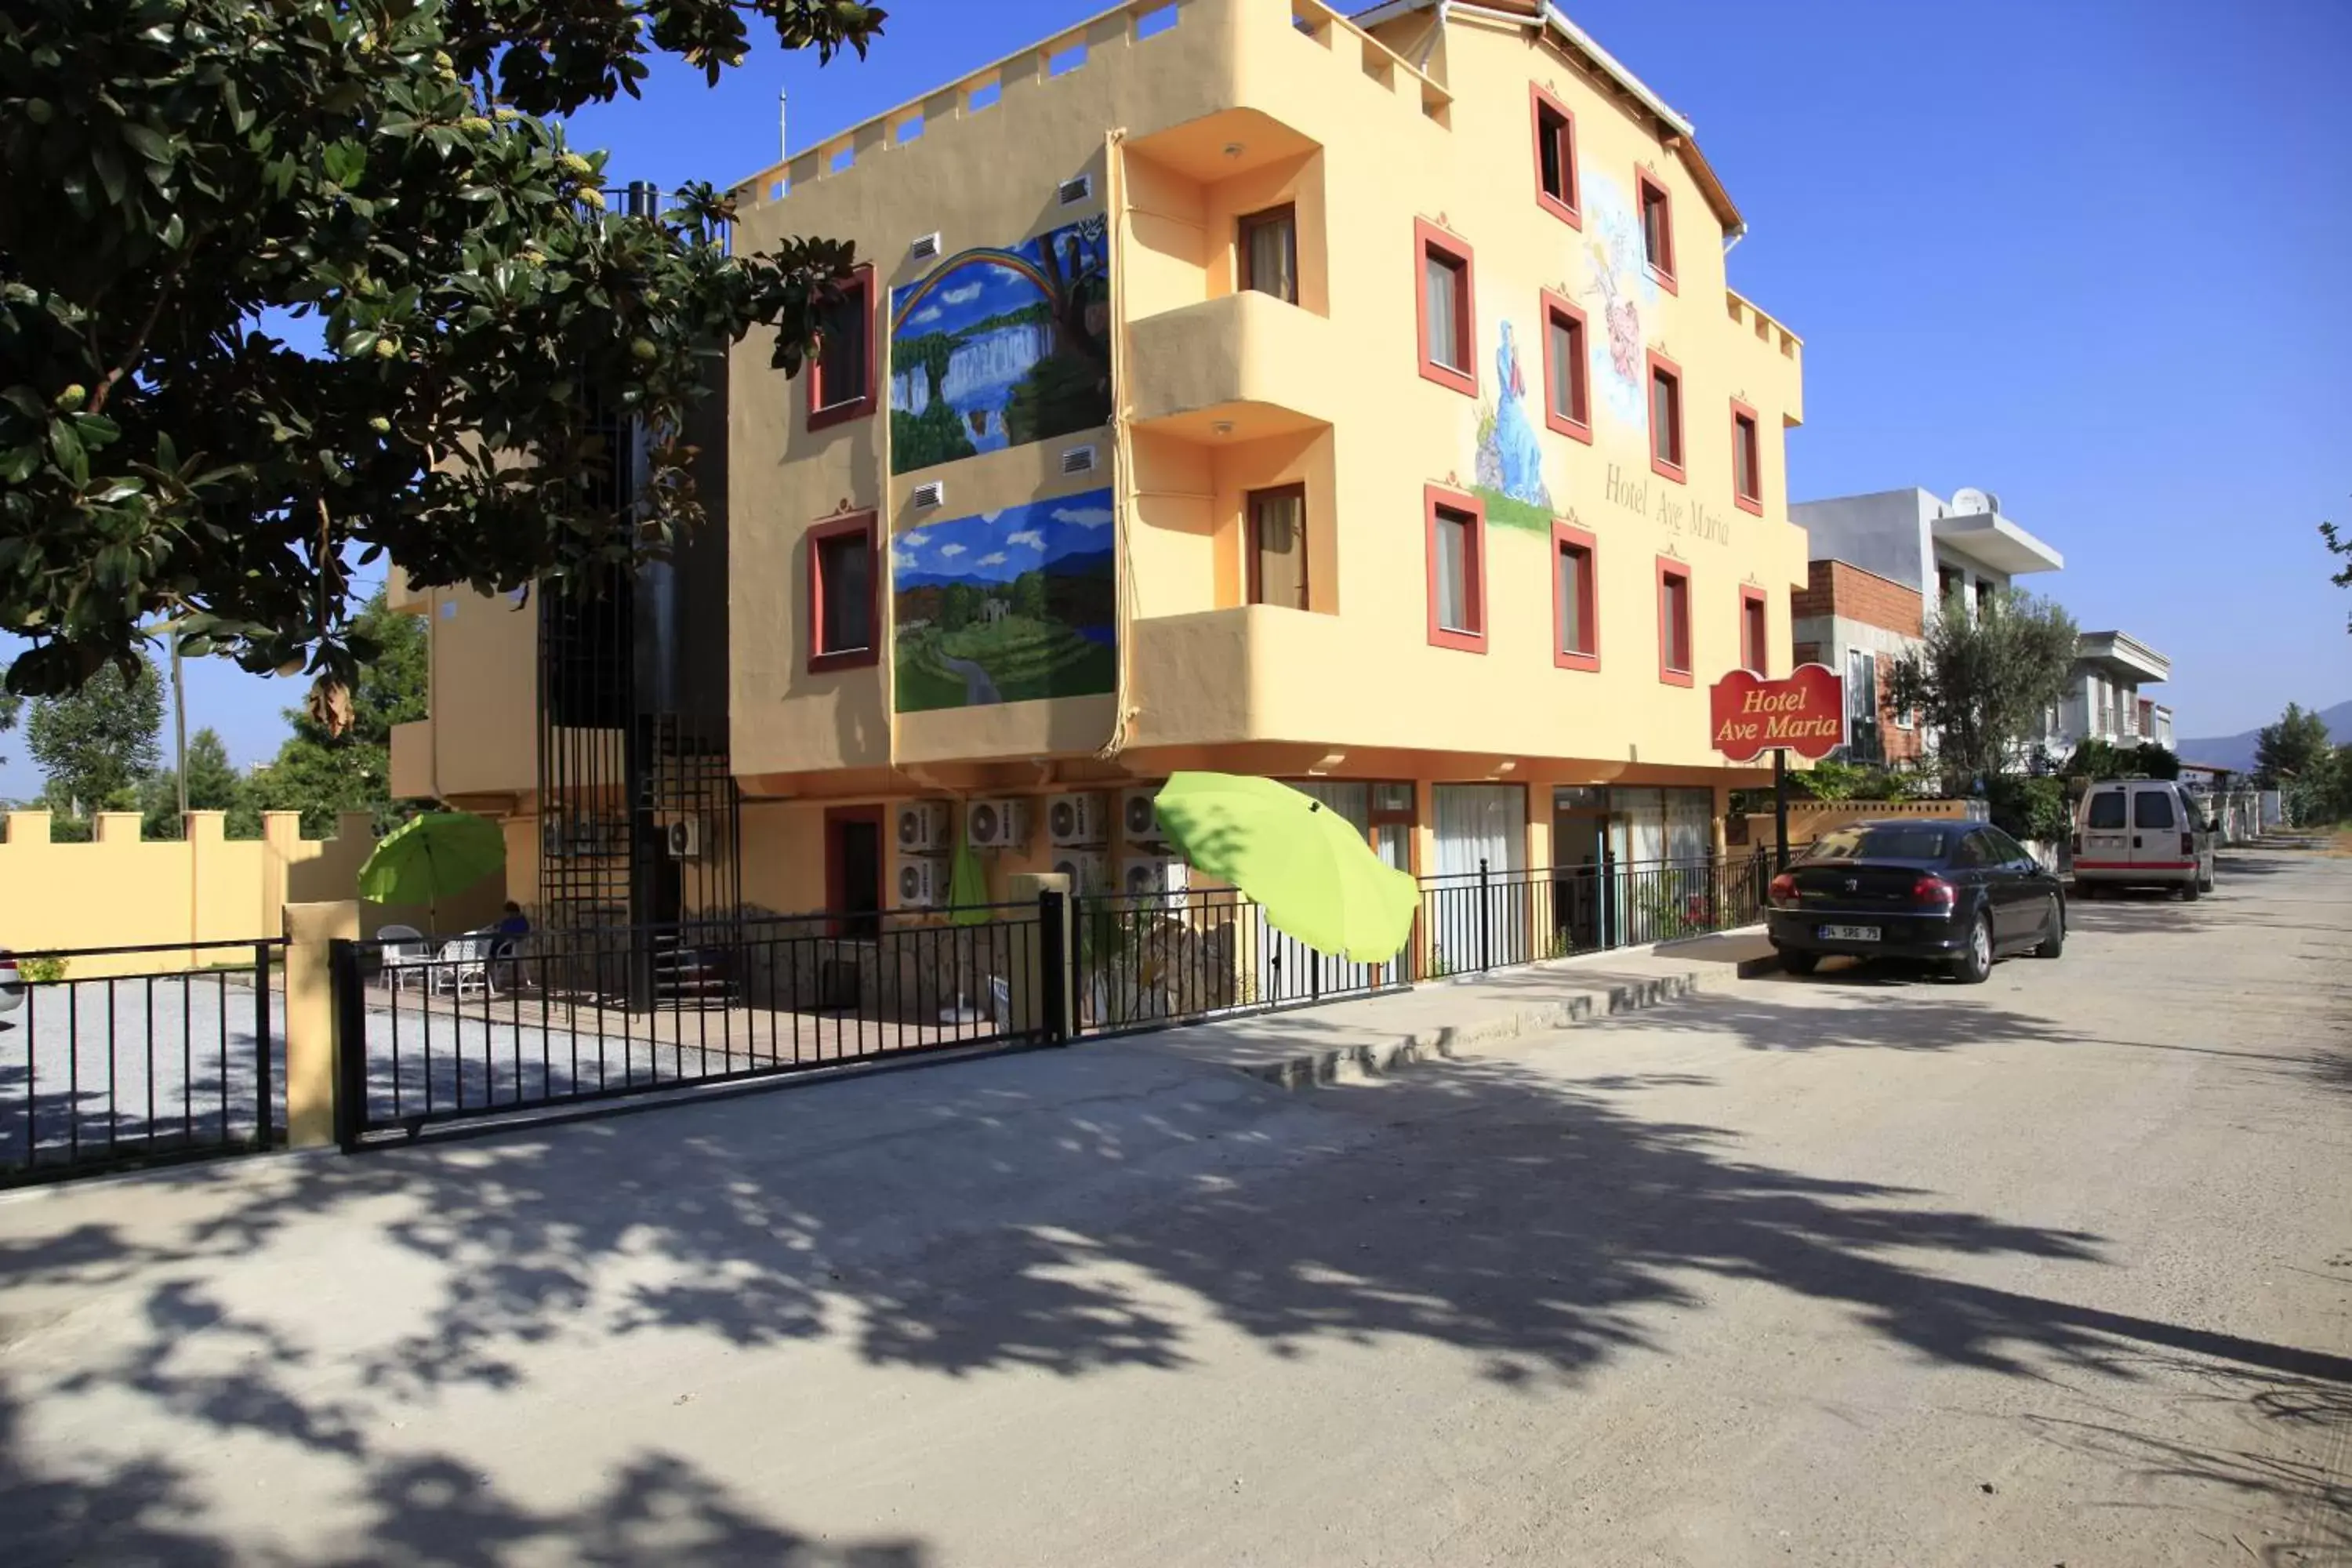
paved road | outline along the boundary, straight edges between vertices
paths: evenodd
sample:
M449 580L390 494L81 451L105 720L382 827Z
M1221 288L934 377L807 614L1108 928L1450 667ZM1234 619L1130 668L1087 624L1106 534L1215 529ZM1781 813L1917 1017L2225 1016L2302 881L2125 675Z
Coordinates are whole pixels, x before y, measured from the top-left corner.
M1292 1095L1137 1039L388 1154L247 1161L0 1199L0 1534L14 1563L681 1563L928 1568L954 1564L2344 1564L2352 1544L2352 860L2240 858L2210 901L2086 904L2063 961L2005 963L1981 988L1850 973L1727 984L1713 996L1362 1085Z

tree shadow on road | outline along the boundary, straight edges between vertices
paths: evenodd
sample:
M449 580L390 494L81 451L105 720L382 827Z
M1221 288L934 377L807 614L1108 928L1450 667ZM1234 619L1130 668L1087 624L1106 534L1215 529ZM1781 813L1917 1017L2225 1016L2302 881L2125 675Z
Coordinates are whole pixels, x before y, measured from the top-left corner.
M1706 1310L1709 1280L1759 1283L1832 1304L1885 1343L1924 1361L2024 1376L2067 1364L2132 1377L2128 1352L2151 1345L2346 1384L2352 1363L1948 1279L1944 1267L1971 1258L2097 1261L2098 1237L1937 1205L1932 1194L1759 1163L1724 1129L1643 1113L1642 1095L1690 1075L1565 1082L1513 1061L1477 1058L1361 1089L1307 1095L1108 1049L1013 1058L520 1133L467 1145L160 1173L116 1188L121 1206L0 1211L0 1268L38 1315L103 1299L112 1321L59 1369L10 1349L0 1390L0 1539L66 1544L100 1516L124 1555L205 1564L241 1554L216 1530L184 1452L233 1436L267 1434L350 1471L391 1562L496 1562L524 1542L581 1543L577 1561L635 1561L639 1521L697 1535L667 1561L913 1565L919 1543L814 1547L681 1458L641 1453L608 1497L559 1515L524 1506L466 1456L417 1450L387 1432L389 1415L469 1386L545 1398L534 1358L567 1342L623 1355L641 1334L698 1335L716 1355L835 1342L870 1363L956 1378L1013 1367L1074 1378L1115 1366L1184 1372L1205 1324L1242 1332L1278 1357L1403 1339L1451 1347L1504 1385L1576 1379L1614 1356L1672 1352L1665 1316ZM131 1403L173 1437L79 1457L28 1440L26 1412L100 1396ZM328 1311L355 1265L397 1310L381 1333ZM242 1268L271 1256L273 1300L237 1288Z

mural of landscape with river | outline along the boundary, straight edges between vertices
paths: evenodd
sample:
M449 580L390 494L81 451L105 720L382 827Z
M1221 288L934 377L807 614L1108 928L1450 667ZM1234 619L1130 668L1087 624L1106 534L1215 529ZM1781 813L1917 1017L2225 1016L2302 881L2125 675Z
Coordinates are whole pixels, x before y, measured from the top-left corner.
M976 455L1102 426L1111 412L1108 237L1104 218L1097 216L1003 247L974 247L951 256L919 282L891 291L891 470L900 474Z
M892 566L897 710L911 712L1111 692L1117 680L1116 613L1111 492L1108 488L911 529L894 539Z

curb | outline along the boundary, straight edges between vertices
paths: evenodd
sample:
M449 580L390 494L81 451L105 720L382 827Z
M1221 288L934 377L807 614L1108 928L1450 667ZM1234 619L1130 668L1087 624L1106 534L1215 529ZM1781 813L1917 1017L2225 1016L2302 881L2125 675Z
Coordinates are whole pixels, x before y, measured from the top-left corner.
M1288 1090L1334 1084L1348 1068L1373 1077L1428 1060L1451 1058L1463 1047L1568 1027L1596 1018L1634 1012L1690 996L1701 989L1702 974L1690 972L1538 1005L1475 1024L1398 1035L1386 1040L1305 1053L1276 1062L1240 1068L1241 1071Z
M1780 973L1781 969L1780 957L1776 950L1758 957L1740 961L1734 966L1737 978L1747 979Z

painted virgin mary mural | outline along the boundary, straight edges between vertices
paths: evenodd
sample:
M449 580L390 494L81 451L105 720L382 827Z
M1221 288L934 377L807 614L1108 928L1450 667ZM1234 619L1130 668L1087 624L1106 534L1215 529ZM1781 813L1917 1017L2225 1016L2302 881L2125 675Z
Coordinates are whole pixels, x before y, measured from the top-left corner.
M1535 420L1529 406L1528 379L1513 323L1504 319L1496 354L1497 403L1481 413L1473 489L1486 502L1489 522L1547 530L1553 502L1543 475L1541 449Z

